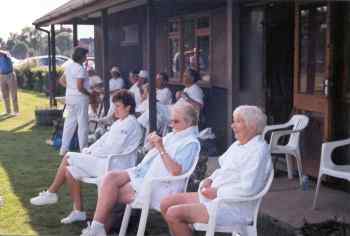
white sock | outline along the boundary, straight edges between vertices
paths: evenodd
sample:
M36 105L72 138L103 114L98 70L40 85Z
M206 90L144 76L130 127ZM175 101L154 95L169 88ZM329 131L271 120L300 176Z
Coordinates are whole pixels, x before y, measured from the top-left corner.
M97 221L93 220L91 224L91 228L93 228L100 229L98 228L105 230L104 228L104 224L101 223Z

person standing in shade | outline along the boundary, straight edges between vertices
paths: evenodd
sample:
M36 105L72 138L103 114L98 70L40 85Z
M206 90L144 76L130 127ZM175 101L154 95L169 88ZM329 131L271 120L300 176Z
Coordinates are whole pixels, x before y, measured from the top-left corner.
M11 114L10 97L10 93L11 94L13 109L14 113L11 113L14 115L18 115L19 113L17 94L17 81L16 76L13 70L13 65L11 60L8 56L6 52L0 50L0 83L1 91L3 99L5 106L6 114Z
M73 62L68 64L65 68L64 75L61 77L60 82L62 85L66 87L66 95L65 99L67 115L64 124L62 140L62 145L60 151L60 155L64 156L69 150L70 143L78 124L78 137L80 150L87 146L88 142L88 110L90 93L88 89L89 79L86 71L83 66L83 64L87 57L88 50L84 48L80 47L76 47L74 51L72 56Z
M169 78L167 74L168 73L163 72L156 74L156 98L160 103L164 105L168 105L172 104L173 97L172 93L168 87L168 84Z

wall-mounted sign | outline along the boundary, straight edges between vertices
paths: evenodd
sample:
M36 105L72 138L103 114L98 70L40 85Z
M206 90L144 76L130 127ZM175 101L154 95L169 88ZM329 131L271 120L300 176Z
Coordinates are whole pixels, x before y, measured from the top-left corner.
M133 24L133 25L124 26L122 27L123 33L123 39L121 42L121 46L133 46L138 45L139 41L139 28L137 24Z

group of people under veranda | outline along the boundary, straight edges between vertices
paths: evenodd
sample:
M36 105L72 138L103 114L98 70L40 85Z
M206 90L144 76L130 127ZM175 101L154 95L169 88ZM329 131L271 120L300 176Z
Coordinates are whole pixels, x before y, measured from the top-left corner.
M74 50L72 63L66 66L62 80L66 87L65 103L68 112L64 126L62 147L60 151L62 160L53 181L47 190L30 199L31 204L38 206L57 203L58 199L58 192L65 182L69 187L70 195L73 202L73 209L69 215L60 221L64 224L87 220L81 197L80 182L85 177L99 177L99 183L97 204L92 223L82 230L83 236L106 236L106 224L116 203L127 204L138 201L143 201L145 192L145 182L153 178L183 175L190 169L201 148L198 138L198 121L199 113L203 107L203 92L196 83L200 78L196 71L188 70L184 73L185 89L176 95L178 101L171 105L172 99L164 99L168 95L173 96L166 86L167 76L164 72L157 75L157 105L161 103L169 112L169 125L173 130L162 137L155 132L148 134L148 141L151 147L140 163L133 167L125 169L123 162L128 160L119 160L113 163L112 171L105 173L106 157L110 154L121 154L130 152L139 146L143 135L142 126L136 117L139 108L141 115L148 112L143 103L148 101L143 92L147 93L144 83L147 78L147 72L143 70L138 74L134 73L129 74L134 85L127 91L121 80L118 88L110 86L112 97L111 110L115 120L108 131L93 144L87 148L89 97L93 91L87 85L88 77L83 66L87 53L86 49L78 47ZM230 198L236 196L242 197L255 195L262 190L272 169L268 146L261 135L266 123L266 115L256 106L243 105L236 108L233 113L231 127L237 139L219 159L219 168L211 175L202 181L197 192L181 193L186 181L179 181L154 186L152 193L151 207L159 210L167 223L172 235L183 236L192 235L190 224L196 222L207 223L210 215L213 200L219 197ZM217 215L217 222L222 225L252 221L255 202L249 203L238 203L234 206L221 206ZM81 152L68 152L69 142L77 125ZM114 77L121 78L118 68L113 67L111 72L118 72L110 81L111 86Z

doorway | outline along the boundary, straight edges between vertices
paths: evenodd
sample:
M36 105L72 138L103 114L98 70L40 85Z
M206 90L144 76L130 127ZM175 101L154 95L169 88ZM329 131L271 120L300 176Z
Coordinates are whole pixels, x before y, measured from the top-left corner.
M303 136L302 143L302 160L304 173L311 176L317 177L320 162L321 146L323 142L331 139L332 131L332 95L330 88L333 80L332 59L333 51L331 37L331 19L332 7L330 3L320 2L322 3L296 3L295 10L295 46L294 55L295 59L294 64L294 109L298 112L306 113L310 117L310 122Z
M241 6L240 43L240 104L254 104L262 107L265 111L268 117L269 124L286 122L289 118L293 107L293 56L294 30L293 26L294 20L294 4L289 2L278 3L273 2L266 4L246 4Z

